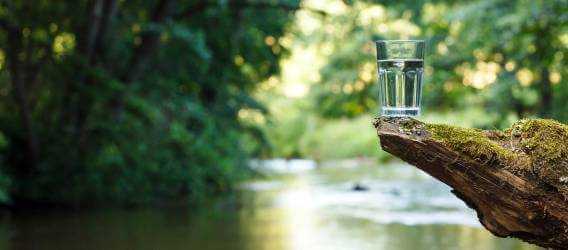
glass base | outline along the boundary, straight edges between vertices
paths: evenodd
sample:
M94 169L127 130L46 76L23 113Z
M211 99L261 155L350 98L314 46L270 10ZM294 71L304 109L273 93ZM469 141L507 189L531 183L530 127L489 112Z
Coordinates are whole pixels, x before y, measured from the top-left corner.
M403 108L383 107L382 108L381 114L382 116L393 117L411 117L420 115L420 108L409 108L407 107Z

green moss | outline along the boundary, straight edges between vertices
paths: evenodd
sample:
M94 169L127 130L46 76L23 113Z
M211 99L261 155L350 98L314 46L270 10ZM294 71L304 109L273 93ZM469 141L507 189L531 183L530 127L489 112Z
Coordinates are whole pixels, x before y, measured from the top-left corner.
M522 120L516 123L512 127L512 132L514 136L521 137L520 147L528 154L549 163L553 163L565 158L568 154L567 144L568 142L568 126L553 120L539 119L534 119L530 120Z
M504 131L484 131L477 129L460 128L446 125L426 124L424 126L434 140L441 142L445 146L472 158L484 165L503 167L515 174L534 180L545 190L557 190L568 200L568 125L553 120L539 119L526 119L517 122Z
M537 179L541 182L554 186L568 197L568 126L552 120L540 119L527 119L516 122L511 128L504 131L484 131L476 129L461 128L444 125L427 124L426 127L433 139L437 140L454 150L469 156L479 161L484 161L492 165L499 165L506 166L513 171L520 173L525 173ZM517 160L521 158L526 159L522 161L527 164L522 164Z
M477 160L486 161L490 162L495 160L499 163L504 163L511 162L515 157L515 153L503 147L496 142L490 139L480 130L476 129L462 128L445 125L431 124L427 124L425 128L430 132L433 139L440 141L452 149L465 154Z
M535 174L548 183L558 187L567 185L568 179L568 126L553 120L539 119L533 119L529 120L522 120L514 124L511 129L511 133L516 137L520 139L519 145L522 151L531 157L532 164L532 170Z

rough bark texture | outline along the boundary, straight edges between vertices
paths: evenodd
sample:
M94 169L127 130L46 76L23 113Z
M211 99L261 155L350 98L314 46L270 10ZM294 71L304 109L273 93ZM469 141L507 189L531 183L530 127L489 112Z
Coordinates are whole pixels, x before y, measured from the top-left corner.
M409 118L377 118L374 122L383 149L422 170L453 188L453 193L470 207L477 211L479 220L487 230L500 237L515 237L539 246L556 249L568 249L568 126L551 120L521 120L505 131L486 131L441 125L426 124Z

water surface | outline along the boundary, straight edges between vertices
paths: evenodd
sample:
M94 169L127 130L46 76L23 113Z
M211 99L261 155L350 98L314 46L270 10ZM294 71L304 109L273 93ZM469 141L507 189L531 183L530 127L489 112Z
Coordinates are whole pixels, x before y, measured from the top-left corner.
M123 210L104 210L77 212L61 211L42 212L42 211L0 215L0 249L245 249L249 250L330 249L386 249L393 250L436 249L478 249L482 250L537 249L518 240L497 238L486 231L480 226L473 211L452 195L447 187L412 167L400 163L381 166L371 163L366 164L359 161L345 161L320 165L316 168L312 162L309 166L280 165L278 173L242 184L237 194L212 201L210 205L200 209L180 208L166 208ZM358 183L368 191L352 191L353 186Z

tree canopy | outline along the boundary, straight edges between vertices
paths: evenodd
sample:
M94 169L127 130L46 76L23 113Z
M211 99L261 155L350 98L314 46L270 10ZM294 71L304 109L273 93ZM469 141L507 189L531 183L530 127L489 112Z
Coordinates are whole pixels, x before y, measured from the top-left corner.
M237 120L239 110L246 108L265 112L265 108L249 95L258 83L279 71L278 60L287 51L278 44L294 11L299 8L299 2L143 0L128 1L108 0L54 1L43 0L32 1L0 1L0 96L1 162L1 201L29 201L51 203L86 204L108 201L123 203L151 202L181 196L196 199L210 192L230 189L233 183L243 175L247 152L239 143L244 133L260 140L258 130Z
M426 58L426 82L424 86L424 107L436 111L447 109L465 109L469 106L482 106L491 114L498 114L493 124L503 126L510 116L517 118L533 116L550 117L565 121L568 119L567 101L568 94L566 80L565 57L568 46L567 26L568 18L567 11L568 2L564 0L542 1L518 0L514 1L496 0L478 0L474 1L434 1L354 2L347 6L344 11L323 21L325 28L310 36L329 47L329 61L321 71L321 84L316 85L318 105L322 114L329 117L354 116L378 109L374 56L375 50L370 40L389 39L426 39L429 48Z

